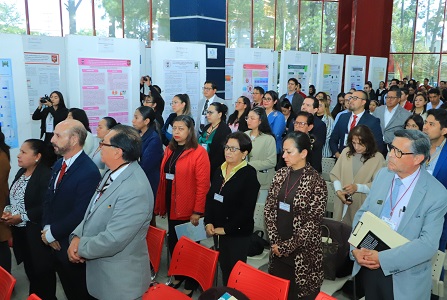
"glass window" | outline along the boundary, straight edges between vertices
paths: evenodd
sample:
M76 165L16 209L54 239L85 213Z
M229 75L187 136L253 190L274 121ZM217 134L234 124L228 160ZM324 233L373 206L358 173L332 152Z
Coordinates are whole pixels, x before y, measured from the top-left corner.
M124 37L138 39L147 42L149 41L150 37L149 3L148 0L124 0Z
M302 0L301 5L300 17L299 50L301 51L320 52L321 38L322 14L322 1L306 1Z
M412 54L390 54L390 57L388 63L389 64L388 69L388 76L389 80L390 80L394 78L401 79L405 77L410 78L411 78L411 70Z
M122 4L121 0L95 0L95 21L96 35L101 36L121 38L123 37L122 18Z
M298 7L298 0L284 0L277 2L276 15L276 50L298 50L298 28L299 24Z
M429 78L429 83L432 87L436 83L437 86L438 80L438 71L440 55L438 54L414 54L414 60L413 77L421 81L425 78Z
M271 0L254 0L253 33L253 48L274 48L274 39L275 31L274 33L275 19L275 1Z
M63 35L73 34L84 35L93 35L92 8L91 1L87 1L64 0L62 6L62 10L63 28L64 30Z
M0 33L19 34L26 34L26 23L25 8L24 1L8 0L0 0Z
M441 52L441 41L442 27L444 19L444 10L445 0L419 0L418 5L418 17L416 23L416 39L414 52Z
M59 0L47 0L43 7L42 2L38 1L28 1L29 19L30 33L33 35L61 36L60 9L60 5Z
M413 52L414 27L414 22L416 10L416 1L412 0L394 0L393 11L392 23L391 38L391 47L390 52Z
M328 53L336 53L336 34L337 28L338 6L338 2L325 2L324 5L323 29L323 35L321 52Z
M443 54L441 60L440 81L441 80L447 80L447 55L445 54Z
M170 4L170 0L152 0L152 40L159 40L170 41L170 9L169 11Z
M227 17L228 21L227 25L228 31L228 41L227 43L229 48L245 48L251 46L250 34L251 35L250 21L251 15L251 1L245 0L229 0L228 7Z

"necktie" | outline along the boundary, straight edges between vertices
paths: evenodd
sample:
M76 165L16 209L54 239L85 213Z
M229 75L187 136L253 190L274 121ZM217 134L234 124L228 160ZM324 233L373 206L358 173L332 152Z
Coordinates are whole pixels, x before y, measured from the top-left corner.
M66 161L64 161L61 168L57 182L56 186L58 186L62 179L65 174L67 166L68 165L64 162Z
M356 125L356 120L358 116L354 114L353 115L353 120L350 126L350 132Z
M206 101L204 105L203 112L202 110L202 115L206 115L209 101L209 99L206 99Z
M392 216L391 215L392 206L395 206L399 200L398 197L400 186L402 185L402 181L398 178L394 178L394 183L392 186L392 190L390 194L391 197L388 197L385 203L382 211L381 216L388 218Z

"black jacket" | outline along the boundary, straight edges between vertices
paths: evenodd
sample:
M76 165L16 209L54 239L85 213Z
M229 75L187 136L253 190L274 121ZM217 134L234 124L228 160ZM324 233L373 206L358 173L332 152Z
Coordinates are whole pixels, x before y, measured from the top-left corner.
M41 131L40 138L42 138L46 131L46 119L49 113L53 115L54 121L53 125L54 127L59 123L67 118L68 114L68 109L66 108L60 108L56 110L55 111L53 107L47 107L42 110L36 109L32 116L33 121L34 120L41 120Z
M224 153L224 148L223 148L227 135L231 133L231 130L226 123L222 122L218 126L215 133L211 143L209 146L209 151L208 153L210 161L210 172L211 180L217 168L219 168L225 160ZM212 124L208 124L204 127L203 132L205 132Z

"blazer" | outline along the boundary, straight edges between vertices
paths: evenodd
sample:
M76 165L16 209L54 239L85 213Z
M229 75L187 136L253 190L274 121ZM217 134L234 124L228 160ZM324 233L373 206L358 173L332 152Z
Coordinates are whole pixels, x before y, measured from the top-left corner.
M282 136L285 131L286 122L285 121L284 115L279 111L273 110L272 112L268 114L268 121L275 139L276 143L276 148L277 154L283 153L282 152Z
M34 120L41 120L41 125L40 129L41 129L40 137L41 139L46 132L46 119L48 115L48 114L52 114L54 119L53 127L54 125L54 127L59 123L67 118L68 114L68 109L66 108L59 108L55 111L53 107L45 107L44 109L40 110L37 108L34 112L32 116L33 121Z
M61 260L68 263L67 251L69 244L68 238L70 234L82 220L83 216L93 194L100 180L100 174L98 168L86 154L82 152L68 169L61 181L56 189L54 189L54 184L63 162L63 158L59 159L54 165L52 175L48 185L43 208L42 225L51 225L51 232L55 239L60 243L61 251L55 251L56 256Z
M260 186L256 176L256 171L252 166L248 165L238 170L223 186L224 180L221 168L216 171L211 182L211 186L206 199L205 215L204 224L213 224L215 228L219 227L223 227L226 235L231 236L248 236L253 233L254 223L254 211ZM222 195L224 200L221 203L213 198L216 193Z
M88 292L97 299L135 299L142 296L149 286L151 279L148 251L146 241L146 237L153 210L154 197L147 178L143 170L136 162L132 162L109 186L95 204L96 193L92 198L82 221L72 233L71 238L77 235L80 239L78 250L79 255L86 258L86 277ZM101 187L109 177L105 176L100 184Z
M446 188L447 188L447 147L444 146L440 154L439 155L435 168L432 175ZM444 224L442 233L439 246L439 250L444 251L445 251L447 242L447 213L444 217Z
M308 164L304 168L301 178L298 182L298 188L294 197L292 206L293 214L293 236L287 240L282 240L278 232L277 223L279 202L278 195L290 171L287 167L279 169L276 173L265 204L264 215L270 243L278 245L279 254L288 256L293 255L295 264L295 282L299 284L298 297L302 297L320 289L322 283L324 278L323 269L323 253L321 243L321 222L325 211L328 194L326 184L322 177Z
M200 129L201 121L201 117L205 102L207 101L205 100L207 99L203 98L199 100L197 108L197 115L196 115L194 120L196 125L196 131L197 133ZM221 98L216 95L215 93L213 102L225 103L224 99ZM205 125L209 124L208 123L206 119L205 121ZM212 102L209 102L208 105L209 106Z
M9 161L6 153L0 150L0 212L2 212L6 204L7 200L9 194L8 181L10 170L10 161ZM11 232L9 226L3 223L0 223L0 242L7 241L11 236Z
M376 108L373 115L380 120L380 124L385 143L388 144L392 143L394 136L394 132L401 129L404 129L404 124L407 119L412 115L410 112L403 108L398 104L397 108L389 122L385 127L385 119L384 117L385 113L386 108L387 109L386 105L381 106Z
M293 112L296 114L301 111L301 107L304 101L304 97L300 94L296 92L295 92L292 99L291 103ZM288 93L284 94L280 97L280 102L284 100L286 98L287 94Z
M142 149L139 163L141 167L146 175L149 181L152 191L157 191L159 183L159 178L161 161L163 156L163 150L161 141L159 136L156 130L154 125L145 132L142 137Z
M347 113L340 114L339 120L335 124L329 141L331 150L334 155L337 152L341 153L345 147L344 143L345 137L348 133L348 128L349 120L352 114L351 112ZM372 115L365 111L361 118L358 121L357 125L362 124L368 126L371 130L374 136L379 152L382 152L383 148L383 138L382 131L380 125L380 120Z
M435 178L422 168L405 212L397 231L397 232L411 241L395 248L379 252L379 259L381 267L385 276L392 275L394 299L430 299L430 295L432 283L432 265L431 260L437 250L444 220L444 216L447 211L447 190ZM355 216L353 223L353 229L364 212L369 211L375 215L380 216L385 201L378 203L377 199L386 199L390 189L395 173L383 168L377 174L372 184L370 192L364 203ZM356 275L361 268L355 260L352 275Z
M209 150L208 154L210 162L210 179L214 175L216 171L222 164L225 160L224 147L226 136L231 133L231 130L225 122L220 122L213 137L211 144L209 144ZM211 125L212 124L208 124L204 127L203 132L206 132Z
M26 224L25 229L26 242L19 239L21 238L15 234L16 227L12 225L13 241L14 239L13 248L14 254L18 263L20 263L24 260L24 256L29 252L32 264L36 270L41 270L49 267L50 255L50 248L44 245L41 239L43 203L49 181L51 177L51 169L43 164L39 163L33 173L27 184L24 196L24 201L25 207L29 220ZM17 173L11 185L11 186L25 173L26 169L21 168ZM31 247L34 251L24 251L25 247ZM8 205L10 201L8 197Z

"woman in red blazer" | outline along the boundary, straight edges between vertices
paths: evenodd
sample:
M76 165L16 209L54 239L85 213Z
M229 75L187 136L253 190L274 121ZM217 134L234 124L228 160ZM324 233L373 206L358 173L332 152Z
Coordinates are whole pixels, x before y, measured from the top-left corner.
M197 227L200 218L204 213L205 209L206 195L209 189L210 183L210 164L207 151L203 147L199 146L196 138L193 119L186 115L178 115L173 122L173 137L169 144L165 150L163 159L161 165L160 178L160 182L157 193L154 214L162 216L167 214L169 231L168 240L169 250L172 256L173 249L178 241L174 226L190 222ZM198 285L194 280L187 278L185 284L184 294L191 295ZM172 284L173 287L178 288L185 278L176 276L175 280Z

